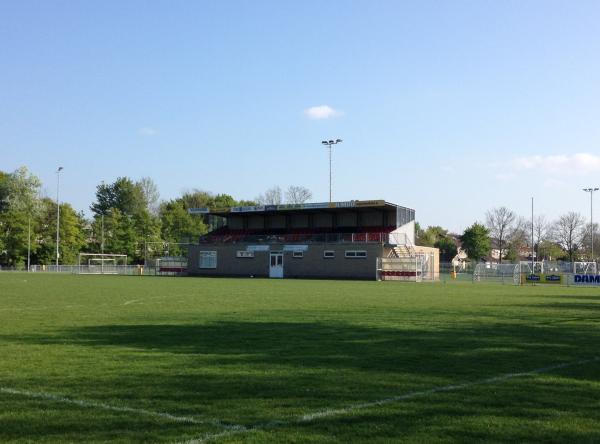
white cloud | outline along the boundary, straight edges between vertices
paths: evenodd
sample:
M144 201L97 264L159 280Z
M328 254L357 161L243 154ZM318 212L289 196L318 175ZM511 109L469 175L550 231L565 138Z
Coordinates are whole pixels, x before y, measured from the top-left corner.
M549 178L551 179L548 179L543 182L543 186L547 188L557 189L561 189L565 187L567 185L566 182L558 179Z
M311 107L303 111L308 118L317 120L318 119L326 119L342 115L343 113L327 105L321 105L317 106Z
M158 132L156 129L149 127L143 127L138 130L138 133L143 136L153 136L159 133Z
M547 155L545 156L539 155L519 157L514 159L513 166L517 171L533 170L545 173L575 174L588 174L594 172L600 172L600 156L588 153L578 153L571 155Z

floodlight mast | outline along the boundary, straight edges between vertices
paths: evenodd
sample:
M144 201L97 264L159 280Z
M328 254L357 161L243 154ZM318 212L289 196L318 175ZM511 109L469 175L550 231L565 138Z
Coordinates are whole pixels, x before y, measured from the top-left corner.
M593 193L599 190L599 188L597 187L592 187L588 188L584 188L583 191L585 192L589 192L590 194L590 224L591 246L591 260L592 262L596 262L594 256L594 237L593 214Z
M63 169L62 165L56 170L57 178L57 216L56 239L56 263L57 271L58 273L59 257L59 244L60 238L59 234L60 212L59 190L60 182L60 173Z
M338 138L338 139L333 140L333 139L328 140L324 140L321 142L323 145L328 147L329 161L329 201L331 204L332 200L332 145L334 145L342 142L343 140Z

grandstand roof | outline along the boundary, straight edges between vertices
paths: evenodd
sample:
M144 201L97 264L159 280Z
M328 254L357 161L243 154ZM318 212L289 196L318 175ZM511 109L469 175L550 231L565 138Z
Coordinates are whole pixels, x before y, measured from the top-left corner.
M400 208L407 208L381 200L350 200L352 201L311 203L295 204L267 205L246 206L223 208L191 208L188 210L190 214L201 214L222 216L235 215L244 215L261 213L292 212L341 212L350 210L355 211L384 210L390 211Z

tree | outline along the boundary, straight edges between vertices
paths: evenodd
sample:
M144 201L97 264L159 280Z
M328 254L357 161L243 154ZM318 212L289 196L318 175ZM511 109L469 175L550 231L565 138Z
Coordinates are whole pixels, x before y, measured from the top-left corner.
M158 210L160 195L158 188L154 181L149 177L144 177L137 181L136 184L140 190L147 210L154 215L158 215Z
M60 239L59 248L60 255L59 262L63 264L76 264L79 252L83 250L86 245L85 226L86 222L82 213L78 213L67 203L60 203L60 222L59 235ZM41 210L36 224L38 231L35 237L35 243L38 247L33 250L32 258L34 262L45 264L55 263L56 255L56 231L57 213L56 202L48 198L41 199Z
M213 200L213 195L209 192L197 189L192 189L194 190L185 191L179 199L183 204L185 209L210 207L211 203Z
M213 196L211 201L208 206L216 208L227 208L232 207L237 205L237 203L233 197L227 194L218 194Z
M435 242L434 247L439 249L440 253L440 262L450 262L456 256L457 252L457 246L455 240L449 236L445 236L440 238Z
M505 207L501 207L490 210L486 214L486 224L491 236L495 241L499 251L499 262L502 263L506 241L510 238L515 227L514 226L516 219L515 213Z
M491 241L489 235L489 230L483 225L475 222L472 226L466 229L461 237L462 244L470 259L478 261L488 256L491 249Z
M197 216L190 215L186 209L183 200L177 199L162 204L160 208L160 216L162 229L161 236L163 241L172 243L193 242L197 242L198 238L207 232L207 227L202 218ZM176 255L183 254L183 250L177 247L172 247L169 254Z
M585 250L588 257L590 261L594 261L598 257L598 253L600 253L600 232L598 224L594 222L593 227L591 227L589 223L585 223L582 236L582 246ZM593 249L595 258L592 258L591 255L592 230L593 228L593 240L594 244Z
M280 186L275 186L265 191L265 193L260 195L255 199L259 205L278 205L282 203L282 192Z
M419 231L417 241L417 245L423 246L434 247L439 240L448 236L448 231L439 226L429 226L426 230L422 230L419 225Z
M518 217L514 223L512 231L507 239L504 258L511 262L518 262L520 259L523 251L527 251L527 255L530 255L531 247L531 237L529 228L531 227L531 223L526 221L523 217Z
M547 260L554 260L565 257L565 253L561 246L554 242L550 240L544 240L538 244L538 257Z
M10 209L0 215L0 231L1 229L0 244L1 248L0 261L4 265L21 267L25 263L27 254L29 217L26 212L20 211L14 209Z
M27 255L28 235L31 226L31 233L35 233L35 219L39 209L39 192L41 185L39 178L29 172L24 166L11 173L0 172L0 264L12 266L22 266L25 262ZM32 251L36 245L32 243Z
M9 198L9 204L11 208L23 211L30 211L36 204L39 198L39 191L41 187L41 182L38 177L30 173L26 167L20 167L11 174L8 182Z
M102 234L102 219L104 224L104 251L116 254L127 254L129 259L135 263L142 263L144 256L144 244L160 241L161 234L160 227L160 219L150 211L154 201L158 195L158 190L151 179L145 178L137 182L125 177L120 177L113 183L107 185L103 183L97 186L96 199L91 208L95 215L92 228L94 248L99 252Z
M575 253L581 245L582 237L584 233L584 218L578 213L574 212L570 212L560 216L558 220L553 225L553 237L556 243L560 245L567 254L569 258L569 261L573 262Z
M538 261L544 258L541 251L540 250L540 245L547 240L548 240L548 236L550 227L544 215L539 215L534 218L533 223L533 236L534 246L536 253L536 257ZM531 221L529 224L529 228L531 228Z
M287 203L292 204L300 204L304 203L308 201L312 198L312 192L308 189L304 187L300 186L290 185L286 191L285 195Z
M97 186L96 197L96 202L93 203L90 208L97 215L106 215L112 209L117 209L123 214L132 215L141 210L147 208L147 202L142 189L140 185L135 183L130 179L126 177L119 177L113 184L106 184L102 183Z
M11 178L9 174L4 172L0 171L0 213L7 211L9 207L10 187L10 180Z

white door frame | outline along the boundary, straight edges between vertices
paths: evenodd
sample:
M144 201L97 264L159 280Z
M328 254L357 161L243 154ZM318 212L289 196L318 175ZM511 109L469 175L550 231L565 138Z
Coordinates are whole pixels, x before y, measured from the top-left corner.
M279 251L270 252L269 259L269 278L283 278L283 252Z

